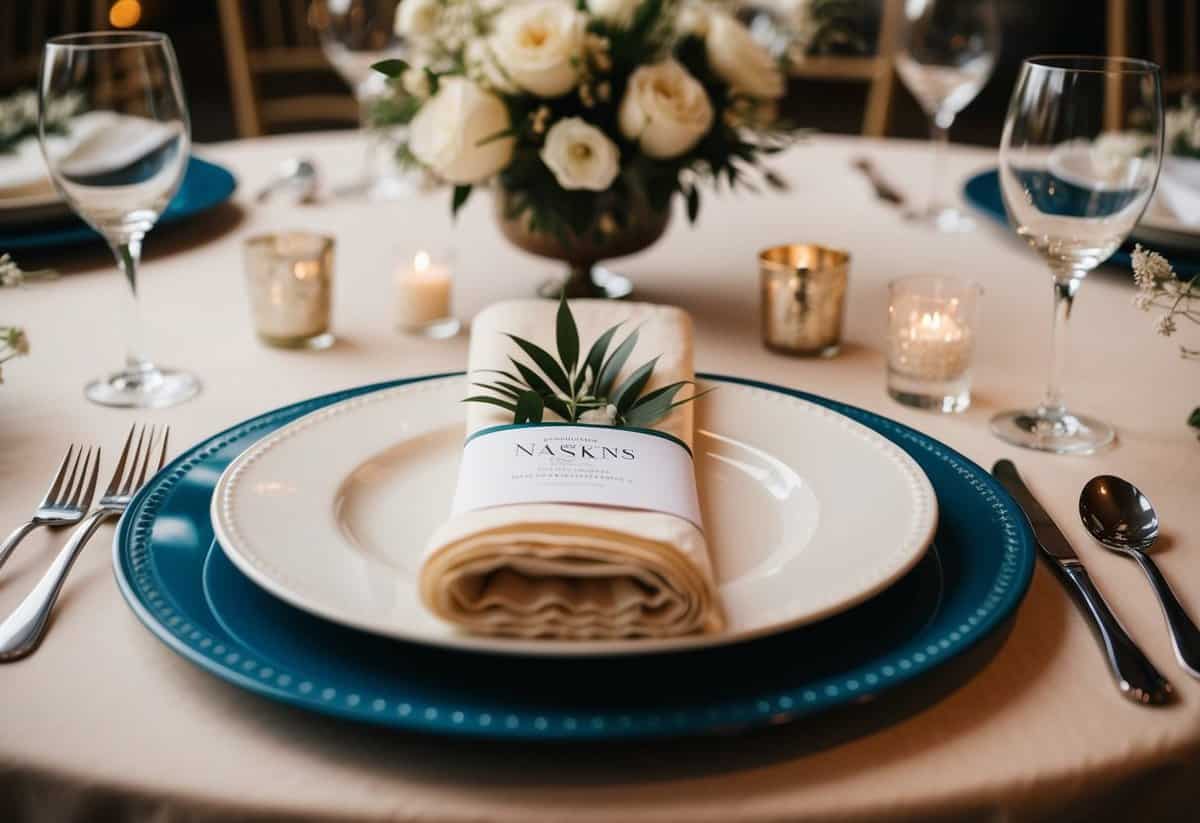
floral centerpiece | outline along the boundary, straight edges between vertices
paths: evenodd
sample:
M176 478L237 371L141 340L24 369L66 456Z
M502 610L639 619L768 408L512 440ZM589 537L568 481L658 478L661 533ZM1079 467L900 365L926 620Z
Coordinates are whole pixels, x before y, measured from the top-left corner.
M781 59L760 44L724 4L671 0L403 0L397 11L397 30L412 46L411 60L385 60L374 67L389 77L395 94L388 102L391 120L410 126L402 155L454 186L452 208L456 213L478 185L494 184L498 221L505 236L524 250L569 262L572 272L564 290L572 296L609 293L591 269L598 261L639 251L656 241L667 226L672 198L680 195L693 222L700 210L702 181L735 187L756 182L780 189L784 181L761 165L763 157L780 149L796 129L778 117L778 102L787 88Z

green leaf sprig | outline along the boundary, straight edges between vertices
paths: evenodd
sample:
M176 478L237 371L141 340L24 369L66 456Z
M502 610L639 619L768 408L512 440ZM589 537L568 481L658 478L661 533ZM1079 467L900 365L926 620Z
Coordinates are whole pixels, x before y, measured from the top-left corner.
M496 376L491 382L472 382L478 387L491 393L469 396L464 401L493 405L511 412L516 424L542 422L546 408L569 423L603 423L620 426L649 428L665 418L674 408L695 400L707 392L694 392L688 397L675 399L685 386L694 385L693 381L681 380L643 394L650 382L659 356L634 369L619 384L617 380L637 343L639 334L636 329L609 351L621 323L611 326L596 339L582 358L578 328L565 296L560 301L556 318L556 356L529 340L510 334L506 335L528 356L531 365L509 356L512 370L484 370L479 373Z

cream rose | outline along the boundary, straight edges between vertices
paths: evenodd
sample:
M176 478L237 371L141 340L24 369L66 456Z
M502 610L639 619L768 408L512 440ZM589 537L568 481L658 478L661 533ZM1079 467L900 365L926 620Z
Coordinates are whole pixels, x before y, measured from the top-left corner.
M536 0L532 2L509 6L496 17L494 30L490 40L492 51L500 68L519 87L538 96L550 98L566 94L578 84L578 66L583 57L587 17L575 9L574 5L564 0Z
M394 28L397 35L401 37L412 38L421 38L430 35L436 28L441 9L439 0L401 0L396 9L394 21Z
M465 48L464 59L468 76L485 87L503 93L514 93L519 90L498 64L487 39L478 38L469 42Z
M714 117L713 108L702 85L676 61L668 60L660 63L638 68L631 76L619 110L619 123L623 136L639 143L642 151L650 157L661 158L676 157L690 150L711 128Z
M551 127L547 134L540 156L562 187L568 190L580 190L603 191L609 188L619 172L619 149L602 131L579 117L561 119Z
M705 38L706 55L710 66L736 92L760 99L779 99L785 95L786 85L782 70L777 62L742 23L726 13L710 13Z
M593 16L617 27L626 28L632 23L634 16L643 0L587 0L587 7Z
M423 105L411 123L410 148L414 156L441 178L456 184L474 184L490 178L507 166L512 157L514 146L513 138L489 139L511 127L508 110L500 98L461 76L442 78L438 92Z

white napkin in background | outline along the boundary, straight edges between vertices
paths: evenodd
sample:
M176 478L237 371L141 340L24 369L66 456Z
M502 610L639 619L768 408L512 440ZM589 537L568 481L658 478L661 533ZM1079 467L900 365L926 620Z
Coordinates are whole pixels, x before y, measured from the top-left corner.
M62 158L63 168L76 175L95 174L124 167L151 152L178 134L178 127L141 117L99 111L86 113L72 119L68 134L51 137L48 150L54 155ZM53 193L53 188L37 138L33 137L20 142L14 153L0 155L0 205L5 198L24 198L35 195Z
M530 638L587 639L676 636L700 631L717 632L723 625L704 533L690 522L665 513L570 504L522 504L472 511L454 516L431 537L420 575L421 600L439 617L472 632ZM685 312L671 307L587 300L570 304L580 332L582 354L605 329L624 319L623 333L640 328L639 341L626 366L626 372L661 354L648 390L693 376L691 320ZM504 333L516 334L554 351L556 304L548 300L503 302L489 307L473 320L469 370L511 369L507 355L524 357ZM501 408L467 403L468 433L513 420ZM692 444L692 404L681 405L655 427ZM619 331L612 347L624 337Z
M1200 159L1172 156L1167 156L1164 160L1158 183L1158 197L1167 207L1176 219L1190 226L1200 226Z

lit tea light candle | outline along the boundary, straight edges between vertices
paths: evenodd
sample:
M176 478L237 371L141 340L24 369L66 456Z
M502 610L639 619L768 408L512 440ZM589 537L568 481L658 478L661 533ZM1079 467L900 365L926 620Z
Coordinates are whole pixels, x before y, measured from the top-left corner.
M429 251L421 250L414 255L410 264L402 265L395 275L395 315L397 327L403 331L421 334L432 337L450 337L458 331L459 323L452 315L451 300L453 279L451 267L448 261L435 258Z
M979 290L975 284L955 278L939 277L913 277L891 283L892 298L889 306L888 391L894 398L909 405L946 411L963 411L970 403L970 369L974 346L974 321Z

